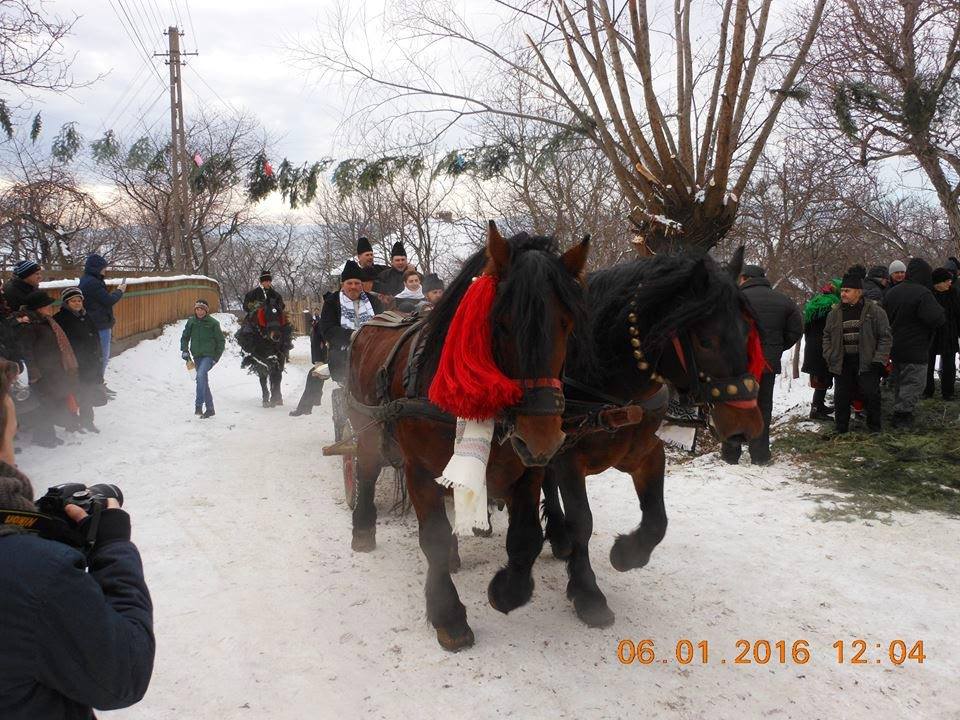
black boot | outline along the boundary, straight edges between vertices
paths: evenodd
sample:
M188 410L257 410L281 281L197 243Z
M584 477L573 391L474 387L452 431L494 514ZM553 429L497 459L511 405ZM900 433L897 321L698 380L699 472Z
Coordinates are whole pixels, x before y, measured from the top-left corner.
M198 417L203 415L203 410L202 405L196 405L195 408L195 416L199 416Z
M812 420L832 420L833 407L828 409L826 406L812 406L809 417Z
M202 419L207 419L212 417L215 416L215 412L213 408L208 408L201 416Z

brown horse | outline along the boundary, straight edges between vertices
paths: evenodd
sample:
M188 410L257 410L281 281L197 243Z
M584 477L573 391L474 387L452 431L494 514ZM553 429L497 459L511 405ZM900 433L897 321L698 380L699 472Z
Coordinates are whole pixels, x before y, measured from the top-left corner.
M404 381L411 355L409 344L423 342L424 351L417 370L417 395L424 399L437 366L450 323L473 278L481 273L498 277L496 296L489 320L493 329L493 357L503 374L521 381L525 396L507 417L498 419L499 440L509 437L510 443L494 440L487 470L488 495L505 500L508 507L507 566L496 573L487 590L490 604L504 614L528 602L533 590L532 567L544 543L538 510L544 466L566 438L560 425L563 406L560 380L570 332L584 314L581 275L588 254L588 238L561 256L551 239L520 234L505 241L491 221L485 250L470 259L428 318L420 340L407 334L398 348L396 330L367 326L357 333L351 348L348 389L354 398L348 414L356 431L358 460L358 495L353 517L353 550L368 551L375 548L376 509L373 502L376 477L383 462L382 444L395 442L399 448L408 492L419 521L420 546L427 559L426 608L440 644L450 651L472 645L474 638L450 574L450 558L456 554L444 505L444 489L436 482L453 454L455 425L435 412L400 416L382 427L356 406L370 406L410 395ZM386 365L386 376L378 388L378 375Z
M615 468L632 476L643 516L638 529L617 538L610 553L611 564L620 571L643 567L665 534L667 523L663 494L665 459L663 443L655 434L666 412L665 383L707 408L720 438L747 441L762 432L763 421L756 403L758 384L749 372L748 337L750 317L735 283L743 262L742 247L725 273L707 256L663 256L626 263L592 274L588 280L589 331L579 334L570 342L565 390L569 413L588 412L604 405L639 405L644 408L643 422L608 432L601 430L585 433L551 460L544 481L546 533L555 556L568 559L568 594L579 617L590 626L604 627L615 620L596 581L587 551L594 524L586 493L585 477ZM563 510L557 495L558 486L563 499Z

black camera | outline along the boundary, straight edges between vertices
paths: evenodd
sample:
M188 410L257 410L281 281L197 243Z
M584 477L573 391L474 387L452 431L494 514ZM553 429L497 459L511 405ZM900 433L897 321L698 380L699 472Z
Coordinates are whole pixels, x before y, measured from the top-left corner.
M48 488L46 494L37 500L36 504L40 512L52 516L65 517L64 507L69 504L76 505L91 515L106 508L108 499L116 499L122 507L123 501L123 494L116 485L108 484L96 484L88 487L79 483L66 483Z

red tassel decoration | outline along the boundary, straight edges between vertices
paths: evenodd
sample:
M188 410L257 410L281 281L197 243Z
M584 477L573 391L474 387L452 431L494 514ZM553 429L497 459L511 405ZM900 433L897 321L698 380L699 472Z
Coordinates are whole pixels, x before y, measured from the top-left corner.
M765 359L759 334L755 322L752 318L748 317L749 330L747 342L748 370L759 382L763 373L770 369Z
M494 417L505 408L518 403L523 395L518 383L504 375L494 361L492 349L492 329L490 315L496 295L497 278L493 276L481 276L473 281L458 307L448 331L436 373L431 383L428 394L429 400L443 410L457 417L479 421Z

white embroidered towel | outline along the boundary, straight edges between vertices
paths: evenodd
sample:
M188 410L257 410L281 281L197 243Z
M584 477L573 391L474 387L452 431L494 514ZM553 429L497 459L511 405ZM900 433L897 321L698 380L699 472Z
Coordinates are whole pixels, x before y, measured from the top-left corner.
M485 530L488 526L486 479L486 469L490 454L495 423L493 419L481 422L457 418L454 453L437 482L445 487L453 489L455 517L453 532L459 536L472 536L474 528Z

